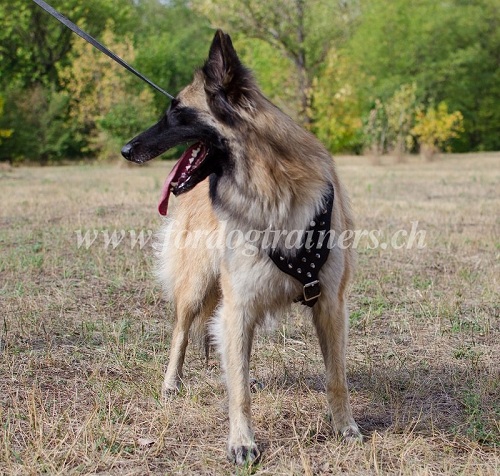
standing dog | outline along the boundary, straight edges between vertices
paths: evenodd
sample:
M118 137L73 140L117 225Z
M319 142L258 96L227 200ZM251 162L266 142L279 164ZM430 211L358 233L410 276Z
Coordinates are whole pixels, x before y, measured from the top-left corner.
M336 173L332 157L315 137L300 127L263 96L249 71L241 64L228 35L218 30L211 46L208 58L191 83L180 92L159 122L127 144L121 152L127 160L142 163L183 142L192 143L173 168L163 187L159 208L161 214L166 215L170 191L179 197L173 220L168 220L163 228L158 275L165 289L174 302L177 320L172 339L169 362L163 387L166 393L179 388L189 329L196 318L207 324L211 317L211 333L219 348L227 385L230 426L228 444L228 456L239 465L259 457L251 422L249 372L249 362L255 327L267 316L278 314L302 294L304 302L310 306L326 368L327 396L334 430L349 439L363 439L352 416L346 379L345 360L348 320L345 294L355 258L348 238L342 246L333 246L326 255L321 251L324 262L312 287L321 285L321 294L298 280L299 275L287 274L286 265L301 274L300 259L305 266L316 267L300 250L304 241L294 248L283 234L270 251L266 248L262 232L305 232L315 225L318 216L323 216L321 224L327 223L329 233L339 235L353 229L349 201ZM224 246L206 246L214 236L223 238ZM207 241L194 243L192 236L201 234ZM279 267L281 259L285 267Z

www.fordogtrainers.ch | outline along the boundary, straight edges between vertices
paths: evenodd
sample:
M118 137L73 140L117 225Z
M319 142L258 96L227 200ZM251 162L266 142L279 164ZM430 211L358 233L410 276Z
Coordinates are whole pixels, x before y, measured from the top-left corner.
M120 246L127 246L142 249L153 244L156 250L161 252L164 243L177 248L197 248L201 246L208 249L221 248L231 249L242 248L244 255L253 256L261 250L274 249L278 247L282 249L321 248L326 239L330 249L337 247L343 249L351 247L355 249L393 249L397 250L414 248L421 249L426 248L426 230L418 230L418 221L413 221L408 229L403 228L390 232L379 229L371 230L346 230L338 234L333 230L322 232L318 241L313 243L312 230L273 230L269 228L264 230L251 230L244 232L240 230L227 230L227 224L223 222L217 231L201 230L180 230L175 228L175 224L169 228L167 232L161 235L161 240L153 240L154 234L152 230L114 230L80 229L75 231L77 248L83 248L88 249L94 246L100 246L107 250L114 250Z

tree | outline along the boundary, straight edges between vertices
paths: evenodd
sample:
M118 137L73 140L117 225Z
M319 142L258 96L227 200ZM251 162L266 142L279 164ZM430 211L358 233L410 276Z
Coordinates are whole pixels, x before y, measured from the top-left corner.
M404 153L411 149L412 141L410 131L414 122L415 114L417 103L416 95L417 87L416 83L401 86L387 102L385 106L385 112L387 116L388 140L388 146L395 154L398 162L404 161Z
M238 35L234 40L234 45L243 63L252 70L260 87L269 99L289 115L295 119L299 119L298 114L300 107L300 99L297 94L298 86L296 75L290 73L294 68L293 64L289 58L280 54L276 54L276 50L269 43L259 39L243 37L242 35Z
M311 106L311 96L313 80L323 63L330 48L334 44L338 47L348 37L351 26L356 16L356 2L324 0L277 0L272 2L261 0L195 0L194 5L209 18L218 24L247 37L265 41L281 54L285 55L293 64L297 81L297 96L299 100L299 119L309 128L313 121Z
M74 132L66 120L69 98L66 93L56 91L52 88L40 84L22 89L11 89L6 99L6 107L4 116L0 119L0 128L7 127L13 131L8 141L0 145L0 160L14 162L26 160L39 162L41 164L45 164L63 159L68 155L75 155L75 150L71 149L75 146Z
M381 100L377 98L374 102L374 104L368 115L363 128L364 144L366 149L373 158L375 164L380 164L380 156L385 152L387 147L388 127L387 115L386 112L385 107Z
M500 102L500 0L452 0L445 2L430 0L411 2L404 0L363 0L358 25L345 51L360 70L366 72L356 83L364 109L367 113L376 97L386 102L402 84L418 83L417 95L424 101L446 102L452 110L458 109L463 113L465 133L455 142L458 150L483 149L500 149L500 110L497 106Z
M202 65L207 55L213 32L207 20L187 7L183 1L163 3L157 0L143 0L137 6L137 24L134 29L134 39L136 55L136 59L134 63L141 72L152 79L173 95L192 80L194 70ZM158 94L154 98L157 111L163 111L166 107L165 97ZM138 89L140 84L135 83Z
M149 87L143 87L139 93L135 92L136 80L124 69L80 38L75 37L72 55L75 59L66 67L61 69L59 74L66 90L70 95L70 114L79 126L81 133L88 137L88 150L102 158L118 157L122 143L140 131L155 118L155 109L153 103L153 94ZM114 26L110 20L102 36L105 43L118 55L130 63L134 61L135 51L130 38L123 38L119 42L113 32Z
M326 57L325 66L313 81L312 88L312 105L314 112L314 121L312 125L312 130L331 152L341 152L360 149L361 137L360 131L362 126L359 102L351 78L351 68L346 58L341 56L333 47Z
M0 16L1 20L0 37L0 84L6 85L14 82L24 87L36 84L52 84L59 88L57 64L66 59L71 47L72 32L31 1L17 0L0 0ZM59 0L51 3L75 23L85 24L86 30L93 35L97 35L104 29L107 18L113 17L122 31L126 31L128 26L133 4L133 0L87 0L83 2L75 0Z

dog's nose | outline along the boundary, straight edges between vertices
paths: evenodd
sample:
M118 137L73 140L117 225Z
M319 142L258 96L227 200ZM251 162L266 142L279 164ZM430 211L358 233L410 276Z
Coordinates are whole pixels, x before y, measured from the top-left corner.
M122 148L121 153L124 158L128 160L131 160L131 153L133 146L129 143Z

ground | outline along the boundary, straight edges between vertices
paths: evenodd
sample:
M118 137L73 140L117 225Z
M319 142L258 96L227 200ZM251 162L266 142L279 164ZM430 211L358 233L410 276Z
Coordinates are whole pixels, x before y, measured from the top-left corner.
M160 390L172 329L172 312L151 276L151 244L131 246L135 234L157 229L162 222L155 209L161 186L171 164L158 161L149 167L88 166L2 168L0 172L0 308L3 312L0 324L0 474L100 474L123 475L168 474L247 474L270 475L310 474L499 475L500 413L500 154L445 155L431 164L412 157L406 164L396 164L389 158L377 167L364 158L338 157L338 170L350 193L358 229L381 230L384 240L400 229L410 230L414 221L425 234L425 247L373 249L368 240L360 240L357 272L350 294L351 326L348 354L348 375L354 414L366 438L365 444L345 444L330 434L327 418L322 361L311 323L298 306L272 329L258 334L252 360L252 374L264 387L252 394L256 438L264 454L258 466L236 469L225 459L227 424L225 392L215 353L207 366L199 347L191 346L186 359L184 388L180 394L163 403ZM105 246L107 236L126 234L121 244ZM86 233L96 241L78 245Z

